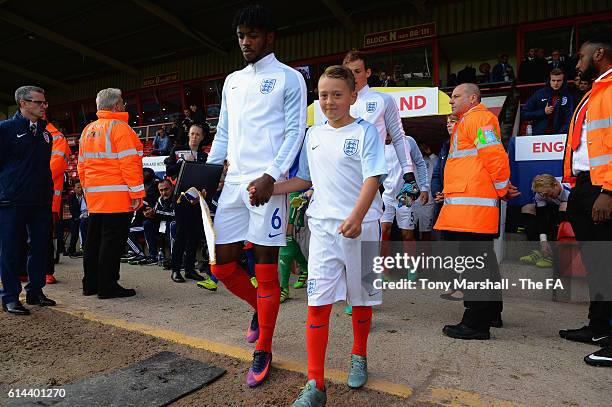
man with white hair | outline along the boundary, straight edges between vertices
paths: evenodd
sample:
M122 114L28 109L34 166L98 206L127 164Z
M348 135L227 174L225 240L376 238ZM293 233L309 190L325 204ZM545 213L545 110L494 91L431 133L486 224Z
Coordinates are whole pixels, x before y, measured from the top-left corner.
M27 270L29 282L25 287L27 305L52 306L56 303L44 296L42 289L45 285L45 272L47 264L49 237L51 233L51 208L53 192L53 185L49 163L51 158L52 136L45 128L46 122L43 118L48 105L44 90L35 86L22 86L16 90L15 95L18 110L14 117L0 123L0 267L2 307L4 311L14 315L29 315L29 310L23 306L19 300L21 285L17 275L19 267L20 253L27 235L30 241L31 249L28 255Z
M96 98L98 120L87 125L83 131L80 139L78 163L79 178L84 190L89 213L87 244L84 260L83 295L87 296L97 294L99 299L103 299L135 296L135 290L123 288L118 284L121 252L128 236L129 227L133 212L141 206L145 195L142 166L143 147L138 137L128 124L129 115L125 110L125 106L120 89L108 88L100 91Z

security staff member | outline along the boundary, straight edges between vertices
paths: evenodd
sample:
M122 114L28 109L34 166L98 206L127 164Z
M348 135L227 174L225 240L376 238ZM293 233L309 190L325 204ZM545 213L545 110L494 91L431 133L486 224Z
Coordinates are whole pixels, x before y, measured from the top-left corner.
M0 275L3 287L1 293L3 310L9 313L19 315L29 315L29 310L23 306L19 300L21 285L17 273L27 231L31 247L28 257L27 270L29 282L26 286L26 302L31 305L52 306L56 303L44 295L42 290L45 285L45 272L47 261L49 238L51 231L51 208L53 189L50 165L52 142L51 136L45 128L46 123L43 119L47 106L44 90L34 86L22 86L15 91L15 99L19 109L14 117L0 123Z
M89 215L87 242L84 261L83 295L98 295L99 299L135 296L135 290L123 288L118 284L121 252L128 236L129 227L133 212L139 208L145 195L143 180L142 163L143 147L138 137L128 124L129 114L124 110L125 106L120 89L110 88L99 91L96 98L97 112L98 119L85 127L80 138L78 166L79 179L84 189Z
M52 220L52 225L60 229L55 232L58 236L57 247L58 252L63 245L62 220L62 195L64 180L64 175L70 154L70 149L67 141L62 133L51 123L47 123L46 130L52 135L52 148L50 164L53 182ZM53 284L57 282L54 276L54 269L55 259L59 259L59 251L55 258L53 247L53 234L51 234L51 240L49 250L49 260L46 272L46 284Z
M186 282L180 271L184 256L185 278L201 281L205 280L194 268L197 247L204 234L200 204L191 204L185 199L181 199L175 203L176 238L172 247L172 271L171 280L178 283ZM189 129L188 144L181 146L176 146L165 161L167 175L176 179L185 161L205 163L208 156L203 150L206 137L205 127L194 122Z
M577 239L581 241L582 259L586 268L590 294L589 325L578 329L566 329L559 331L561 337L573 341L612 346L612 331L609 323L612 318L612 275L610 271L612 256L609 249L612 238L612 45L609 37L594 38L584 43L579 52L579 60L576 68L580 73L582 79L595 79L592 88L578 104L571 121L566 144L564 166L564 176L568 179L576 176L576 183L569 196L567 214ZM603 349L585 357L586 363L612 365L612 348L608 348L607 352Z
M510 172L508 158L500 139L500 127L497 119L481 102L480 90L477 85L468 83L457 86L453 91L450 102L453 112L459 119L451 136L449 153L444 173L444 202L435 228L444 231L445 240L458 241L459 251L462 256L481 256L487 252L484 269L473 268L465 271L462 276L469 281L500 281L499 268L493 248L493 240L497 235L499 227L499 200L508 193ZM466 290L464 294L465 311L461 322L456 325L446 325L443 330L446 335L459 339L490 339L490 326L501 326L502 297L501 290Z

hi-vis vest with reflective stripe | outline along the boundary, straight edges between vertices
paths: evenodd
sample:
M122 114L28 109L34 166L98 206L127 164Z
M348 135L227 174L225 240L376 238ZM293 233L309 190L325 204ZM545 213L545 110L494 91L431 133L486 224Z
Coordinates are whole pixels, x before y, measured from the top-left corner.
M61 196L63 188L64 174L68 163L68 159L71 153L67 141L61 132L52 124L48 123L45 129L52 135L52 148L50 165L54 187L54 192L52 204L52 213L59 213L61 209Z
M145 197L142 166L143 147L138 137L128 125L128 112L113 112L101 110L97 112L98 120L87 125L83 131L80 139L78 165L78 171L81 183L84 189L89 213L110 213L131 212L131 200Z
M505 195L508 188L510 172L508 156L500 140L500 130L498 120L482 103L465 113L459 122L455 125L451 139L451 145L444 173L444 204L435 226L436 229L461 232L497 234L499 226L499 198Z
M605 77L594 82L592 90L584 96L583 100L576 106L580 107L588 97L588 103L586 116L587 144L591 181L593 185L601 186L607 190L612 190L612 72ZM572 140L578 109L576 109L570 123L566 145L564 161L564 178L568 181L572 179Z

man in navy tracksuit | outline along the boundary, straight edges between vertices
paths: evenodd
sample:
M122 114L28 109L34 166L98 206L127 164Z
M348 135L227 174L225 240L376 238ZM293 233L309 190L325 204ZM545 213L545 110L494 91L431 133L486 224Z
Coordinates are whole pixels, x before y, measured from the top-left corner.
M27 269L29 282L26 286L26 303L32 305L51 306L56 304L44 295L42 289L45 285L45 272L47 264L49 237L51 233L51 211L53 187L50 165L52 145L52 135L45 129L46 121L42 119L48 106L43 89L32 86L22 86L14 93L19 110L13 118L0 122L0 275L3 287L0 293L3 311L18 315L28 315L29 311L19 301L21 286L17 273L27 232L31 248L28 256Z
M558 134L566 134L568 130L570 121L574 110L574 101L565 81L565 74L559 69L553 69L550 73L549 81L544 88L539 90L531 96L523 107L521 113L522 120L531 120L533 135Z

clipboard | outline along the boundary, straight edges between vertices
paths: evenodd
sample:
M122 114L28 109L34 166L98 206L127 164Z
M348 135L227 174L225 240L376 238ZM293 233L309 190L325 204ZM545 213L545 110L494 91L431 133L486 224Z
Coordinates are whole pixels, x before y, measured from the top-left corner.
M181 193L186 192L189 188L194 187L199 191L206 190L207 194L207 200L210 200L217 190L223 172L224 166L222 165L184 161L182 165L178 177L174 192L174 199L177 200Z

